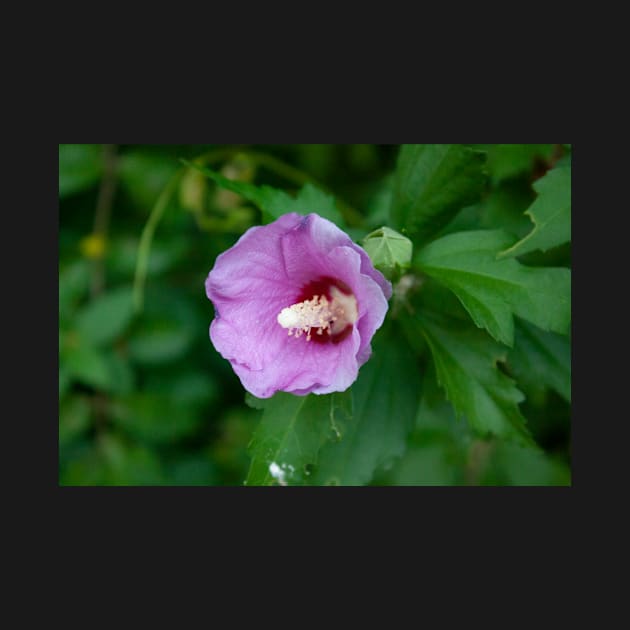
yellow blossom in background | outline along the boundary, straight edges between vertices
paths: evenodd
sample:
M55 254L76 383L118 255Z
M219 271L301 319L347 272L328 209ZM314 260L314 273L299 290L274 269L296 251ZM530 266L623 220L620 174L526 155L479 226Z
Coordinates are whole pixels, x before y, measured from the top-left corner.
M101 235L93 233L81 239L79 246L81 253L85 258L92 259L99 259L103 257L106 247L106 239Z

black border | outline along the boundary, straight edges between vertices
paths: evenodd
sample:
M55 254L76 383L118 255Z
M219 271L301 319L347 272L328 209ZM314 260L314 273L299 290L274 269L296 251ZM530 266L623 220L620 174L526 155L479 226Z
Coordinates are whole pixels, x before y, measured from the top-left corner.
M46 500L52 515L64 514L65 525L80 522L82 526L104 525L121 534L130 522L144 522L149 529L131 529L130 538L158 530L165 536L171 527L181 524L195 535L216 539L217 535L239 533L244 536L240 549L262 545L271 540L280 540L287 549L293 544L309 545L313 536L331 545L349 545L366 535L377 536L392 527L396 536L387 535L382 544L396 548L396 539L416 539L418 548L435 547L434 536L452 551L476 546L485 540L527 548L544 531L543 539L564 554L564 541L574 515L572 508L576 482L583 477L577 470L581 458L575 442L577 419L575 409L585 405L590 385L573 386L576 403L572 408L572 488L423 487L353 488L288 490L290 498L282 496L283 490L230 487L59 487L58 482L57 384L58 366L57 332L52 327L58 321L58 248L59 208L56 177L58 170L57 146L52 145L46 168L48 186L28 188L44 197L37 206L54 208L39 213L37 234L39 251L45 252L44 262L37 262L29 275L38 289L29 292L34 304L27 308L38 314L39 347L45 349L36 363L35 375L24 375L43 395L34 396L38 410L30 419L39 418L50 432L39 437L45 453L36 477L48 488ZM398 136L419 135L417 123L410 125L411 133L404 131L406 123L398 118ZM534 136L534 140L557 131L544 132L536 130L511 139L522 140L523 135ZM578 240L578 248L571 251L578 270L581 247ZM485 131L475 131L473 140L487 140ZM573 360L583 352L590 354L583 344L577 356L572 343ZM249 133L239 127L236 134L240 140ZM214 136L214 131L205 130L203 136ZM64 132L64 140L69 140L73 133ZM515 135L494 131L491 135ZM579 218L573 229L581 230ZM443 135L460 135L451 130ZM308 131L305 136L321 135ZM571 330L575 342L575 323ZM104 135L122 135L115 131ZM252 132L254 137L266 134ZM579 200L578 207L587 203Z

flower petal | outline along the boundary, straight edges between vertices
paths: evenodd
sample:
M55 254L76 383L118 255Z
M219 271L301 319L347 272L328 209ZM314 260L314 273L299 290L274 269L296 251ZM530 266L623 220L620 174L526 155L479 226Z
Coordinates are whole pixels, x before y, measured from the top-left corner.
M312 393L322 394L347 389L357 377L359 367L371 354L370 342L375 330L382 325L387 309L387 299L391 294L391 285L372 265L367 254L333 223L312 213L305 217L291 213L266 226L250 228L234 246L219 256L206 281L206 293L215 306L215 317L210 328L210 339L223 357L229 360L245 388L258 397L266 398L280 390L302 395ZM357 300L358 317L349 336L326 342L287 335L288 331L278 324L277 317L282 310L296 302L303 287L324 277L330 277L351 290Z
M232 362L233 367L245 388L259 398L271 397L277 391L282 391L300 394L314 393L319 394L345 390L354 382L358 373L358 366L355 357L360 341L359 332L355 329L352 334L338 344L320 344L306 341L305 337L288 337L284 331L284 343L279 346L280 352L275 355L275 360L267 364L264 370L251 370L247 366Z

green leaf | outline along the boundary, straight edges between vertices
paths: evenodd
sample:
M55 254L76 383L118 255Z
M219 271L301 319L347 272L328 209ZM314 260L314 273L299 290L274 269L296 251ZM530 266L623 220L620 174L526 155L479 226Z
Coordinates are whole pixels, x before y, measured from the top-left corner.
M113 375L107 358L98 350L88 345L83 344L66 346L60 354L61 361L64 369L72 379L94 388L109 391L113 384Z
M177 376L170 376L161 389L169 394L172 400L180 404L194 404L205 405L212 401L216 401L220 394L219 388L211 373L201 372L183 371L179 367Z
M133 316L132 295L131 289L126 287L113 290L100 296L78 313L76 322L77 328L82 337L91 344L98 347L109 344L122 334L129 324Z
M412 443L409 447L407 452L392 472L387 478L387 485L392 486L449 486L464 485L461 473L462 465L457 453L447 441L435 441L435 442L419 445Z
M69 265L65 266L59 270L59 309L60 319L70 319L73 315L78 303L87 295L89 285L90 271L89 266L86 260L78 260Z
M130 358L135 362L148 365L172 362L182 357L189 349L193 340L192 333L178 322L166 319L162 320L151 320L146 322L141 329L133 333L129 340L128 350Z
M150 278L170 270L185 259L189 247L184 239L173 239L165 236L165 239L154 238L151 244L151 249L147 263L147 277ZM107 271L122 277L132 277L136 269L138 256L139 238L131 236L122 236L112 241L108 246Z
M231 180L207 167L202 167L186 160L181 160L187 165L198 170L214 181L218 185L226 189L241 195L260 208L263 212L263 219L265 223L272 221L287 213L293 212L304 215L313 212L333 222L340 227L345 227L343 218L336 206L333 196L323 192L309 182L303 187L295 198L285 192L266 185L258 186L244 182Z
M269 401L269 399L261 399L246 391L245 394L245 402L249 407L253 409L260 410L264 409L266 405Z
M412 255L413 245L411 241L397 232L387 227L383 227L372 232L363 240L362 244L365 250L368 254L374 266L384 274L390 280L398 277L410 266Z
M70 455L64 465L61 462L61 453L64 453L67 449L61 449L60 460L59 483L63 486L88 486L103 485L107 483L107 467L99 450L95 444L90 444L89 446L85 445L76 452Z
M76 381L101 391L124 394L133 390L135 382L135 376L127 360L120 356L118 352L108 348L95 348L80 337L73 335L68 335L69 341L65 343L60 343L60 398L63 378L64 392L68 390L71 382Z
M484 485L543 486L571 486L571 470L566 463L537 449L526 448L512 444L504 443L495 445L486 467L481 476L480 483Z
M115 434L104 434L99 441L99 456L103 461L106 476L104 481L105 485L161 485L165 482L159 461L154 452L144 447L129 443Z
M446 439L467 448L474 437L468 423L464 423L458 418L452 405L445 396L445 391L438 382L435 365L429 362L425 369L426 374L423 380L422 395L416 421L416 427L412 437L417 444L432 442L436 437ZM422 334L420 328L417 333Z
M59 144L59 197L62 198L89 188L97 183L102 175L103 168L101 144Z
M338 146L330 144L314 144L298 144L294 145L296 151L298 155L299 164L303 167L306 172L312 173L319 179L324 180L328 179L331 175L339 166Z
M531 222L524 214L536 196L528 182L517 180L510 180L494 187L478 206L479 212L479 224L471 229L503 229L518 238L525 236L531 230ZM462 231L464 230L452 230L452 232Z
M110 384L107 390L111 393L120 394L127 394L133 391L135 384L135 375L127 358L124 358L116 351L110 349L104 351L103 356L110 374Z
M143 390L147 393L155 393L159 395L168 397L174 404L186 406L190 405L200 407L206 406L217 401L223 394L213 371L201 366L195 370L184 367L179 363L169 366L164 366L157 370L147 370L143 376Z
M326 193L319 189L311 183L307 183L302 187L297 196L292 202L292 207L288 212L295 212L299 214L307 214L311 212L315 212L322 217L327 219L339 226L345 226L344 220L340 212L337 208L334 196ZM281 214L275 214L273 218L277 218Z
M551 388L571 403L571 344L567 337L544 331L523 321L517 320L514 349L510 351L508 363L519 383L536 388L543 386Z
M513 380L501 372L497 366L497 361L505 361L505 350L484 333L457 320L431 314L427 311L416 319L429 346L433 357L438 380L457 413L466 417L472 429L482 437L493 435L523 444L534 444L518 405L525 397L516 387Z
M511 256L519 256L537 249L544 251L570 241L571 237L571 169L569 165L550 170L545 176L535 182L533 186L538 194L537 198L525 213L529 216L534 224L534 228L521 240L499 254L500 257Z
M413 241L418 244L425 242L451 221L459 210L478 201L486 185L487 180L484 171L485 154L462 145L453 144L402 145L399 155L394 180L394 191L390 213L394 227L410 235Z
M375 228L390 221L390 207L392 202L394 174L389 174L376 184L372 195L369 197L365 206L366 214L366 221L368 226Z
M337 427L350 413L351 396L349 392L318 395L297 396L279 391L265 404L261 422L255 432L249 447L252 458L250 469L246 481L246 485L302 485L316 464L321 447L338 431Z
M460 486L465 484L466 443L460 436L463 427L469 430L465 423L456 419L452 405L445 399L443 391L439 390L440 395L437 401L426 400L424 390L418 413L418 426L412 435L406 452L386 478L387 485L402 486Z
M129 357L135 362L146 365L157 364L165 364L182 358L190 349L196 337L207 339L207 321L198 309L201 302L191 300L182 290L170 290L162 283L158 288L149 288L146 293L143 316L137 319L129 336L128 347Z
M152 152L142 149L135 149L129 152L123 153L119 158L119 168L121 188L138 208L145 208L147 213L167 184L179 166L177 159L171 156Z
M421 379L415 359L408 346L400 339L381 331L374 345L373 355L361 369L357 380L351 388L354 411L352 415L337 422L338 440L325 445L321 450L318 465L311 482L314 485L339 485L348 486L368 484L379 469L386 469L405 452L408 436L414 425L418 404Z
M487 146L488 156L488 169L491 174L493 182L495 183L524 174L532 172L536 159L546 160L550 158L554 148L554 144L495 144Z
M61 400L68 391L70 386L71 382L70 376L67 371L63 366L60 366L59 371L58 385L59 393L59 400Z
M173 400L169 396L152 392L143 392L132 394L122 397L116 401L112 408L112 420L130 435L138 439L152 443L172 443L193 434L199 427L201 418L197 408L192 405L185 405Z
M201 454L199 455L190 455L180 458L169 466L168 485L181 486L197 486L220 485L220 481L217 477L216 467L210 459L208 455Z
M59 444L60 448L65 447L88 430L91 420L91 407L87 397L74 395L69 397L60 404L59 409Z
M453 291L466 309L477 326L485 328L497 341L513 346L514 330L513 314L518 315L543 329L565 334L569 332L571 320L571 271L564 268L533 268L524 266L513 259L497 259L495 254L512 241L511 237L501 230L482 230L450 234L431 243L419 251L414 261L422 271Z
M430 365L423 379L422 394L416 421L416 427L410 438L407 450L401 459L384 478L386 485L404 486L413 485L449 485L462 485L465 481L464 472L467 448L470 441L470 430L467 424L457 419L452 406L445 397L443 390L438 385L433 367Z

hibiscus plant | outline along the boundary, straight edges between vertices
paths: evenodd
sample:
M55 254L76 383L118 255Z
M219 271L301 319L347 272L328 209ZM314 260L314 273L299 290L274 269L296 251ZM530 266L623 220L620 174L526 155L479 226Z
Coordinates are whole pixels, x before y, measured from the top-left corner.
M571 144L505 145L420 144L399 146L391 169L371 190L363 206L349 203L310 176L288 190L280 182L256 184L255 167L271 162L254 151L213 151L184 158L160 191L138 245L133 291L122 297L137 314L150 304L145 292L153 235L172 199L191 212L202 230L232 234L207 262L198 290L207 300L207 352L216 353L217 370L231 371L256 422L245 442L248 460L241 483L248 485L398 485L531 484L564 485L570 483L569 423L571 395ZM209 194L226 209L222 217L206 212Z

